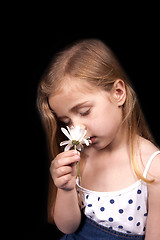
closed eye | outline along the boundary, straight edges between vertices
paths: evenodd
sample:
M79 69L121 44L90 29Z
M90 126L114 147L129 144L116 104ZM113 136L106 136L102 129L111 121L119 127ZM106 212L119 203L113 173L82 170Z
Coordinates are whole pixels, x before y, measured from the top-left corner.
M63 123L67 126L71 126L72 125L71 121L67 121L69 122L65 122Z
M67 126L70 126L71 124L71 120L70 119L65 117L66 118L59 118L59 121Z
M79 114L82 116L86 116L90 113L90 109L88 109L88 110L81 113Z

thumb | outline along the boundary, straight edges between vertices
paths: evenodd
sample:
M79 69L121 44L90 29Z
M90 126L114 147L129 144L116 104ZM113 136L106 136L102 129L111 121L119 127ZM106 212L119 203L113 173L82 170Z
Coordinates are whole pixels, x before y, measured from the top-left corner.
M77 163L75 162L76 163L72 163L72 171L71 175L73 176L77 176L77 171L78 173L77 167Z

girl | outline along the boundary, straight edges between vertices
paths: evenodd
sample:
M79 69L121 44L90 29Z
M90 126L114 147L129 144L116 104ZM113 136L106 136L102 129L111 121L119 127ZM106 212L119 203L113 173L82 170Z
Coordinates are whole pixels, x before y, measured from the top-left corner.
M50 145L51 161L50 171L51 175L48 203L48 211L49 221L54 222L60 230L65 234L63 239L135 239L156 240L160 239L160 230L159 226L160 218L160 180L159 176L160 162L160 152L156 146L150 133L141 110L135 93L128 78L112 52L104 43L99 40L93 39L88 39L77 42L58 54L51 62L39 85L38 92L38 107L41 114ZM60 142L65 139L60 130L60 126L78 126L86 130L92 144L86 146L81 154L75 150L64 151L60 147ZM77 171L76 162L80 162L81 183L77 175Z

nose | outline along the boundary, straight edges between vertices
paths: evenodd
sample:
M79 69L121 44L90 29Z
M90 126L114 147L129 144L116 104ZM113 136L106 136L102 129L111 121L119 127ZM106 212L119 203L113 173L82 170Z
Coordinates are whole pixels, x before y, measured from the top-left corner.
M78 120L74 119L76 120L72 120L72 125L73 127L80 126L80 128L85 129L87 130L87 126L85 125L86 124L81 121L77 119Z
M79 126L82 130L83 129L87 130L87 127L85 125L78 123L74 124L73 125L72 123L73 127Z

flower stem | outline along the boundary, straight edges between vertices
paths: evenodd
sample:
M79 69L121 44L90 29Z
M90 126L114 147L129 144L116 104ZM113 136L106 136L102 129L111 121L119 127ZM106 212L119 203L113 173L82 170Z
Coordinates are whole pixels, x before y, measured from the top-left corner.
M81 184L81 178L80 171L79 162L77 162L77 166L79 179L79 183ZM76 150L76 145L74 145L74 150Z

